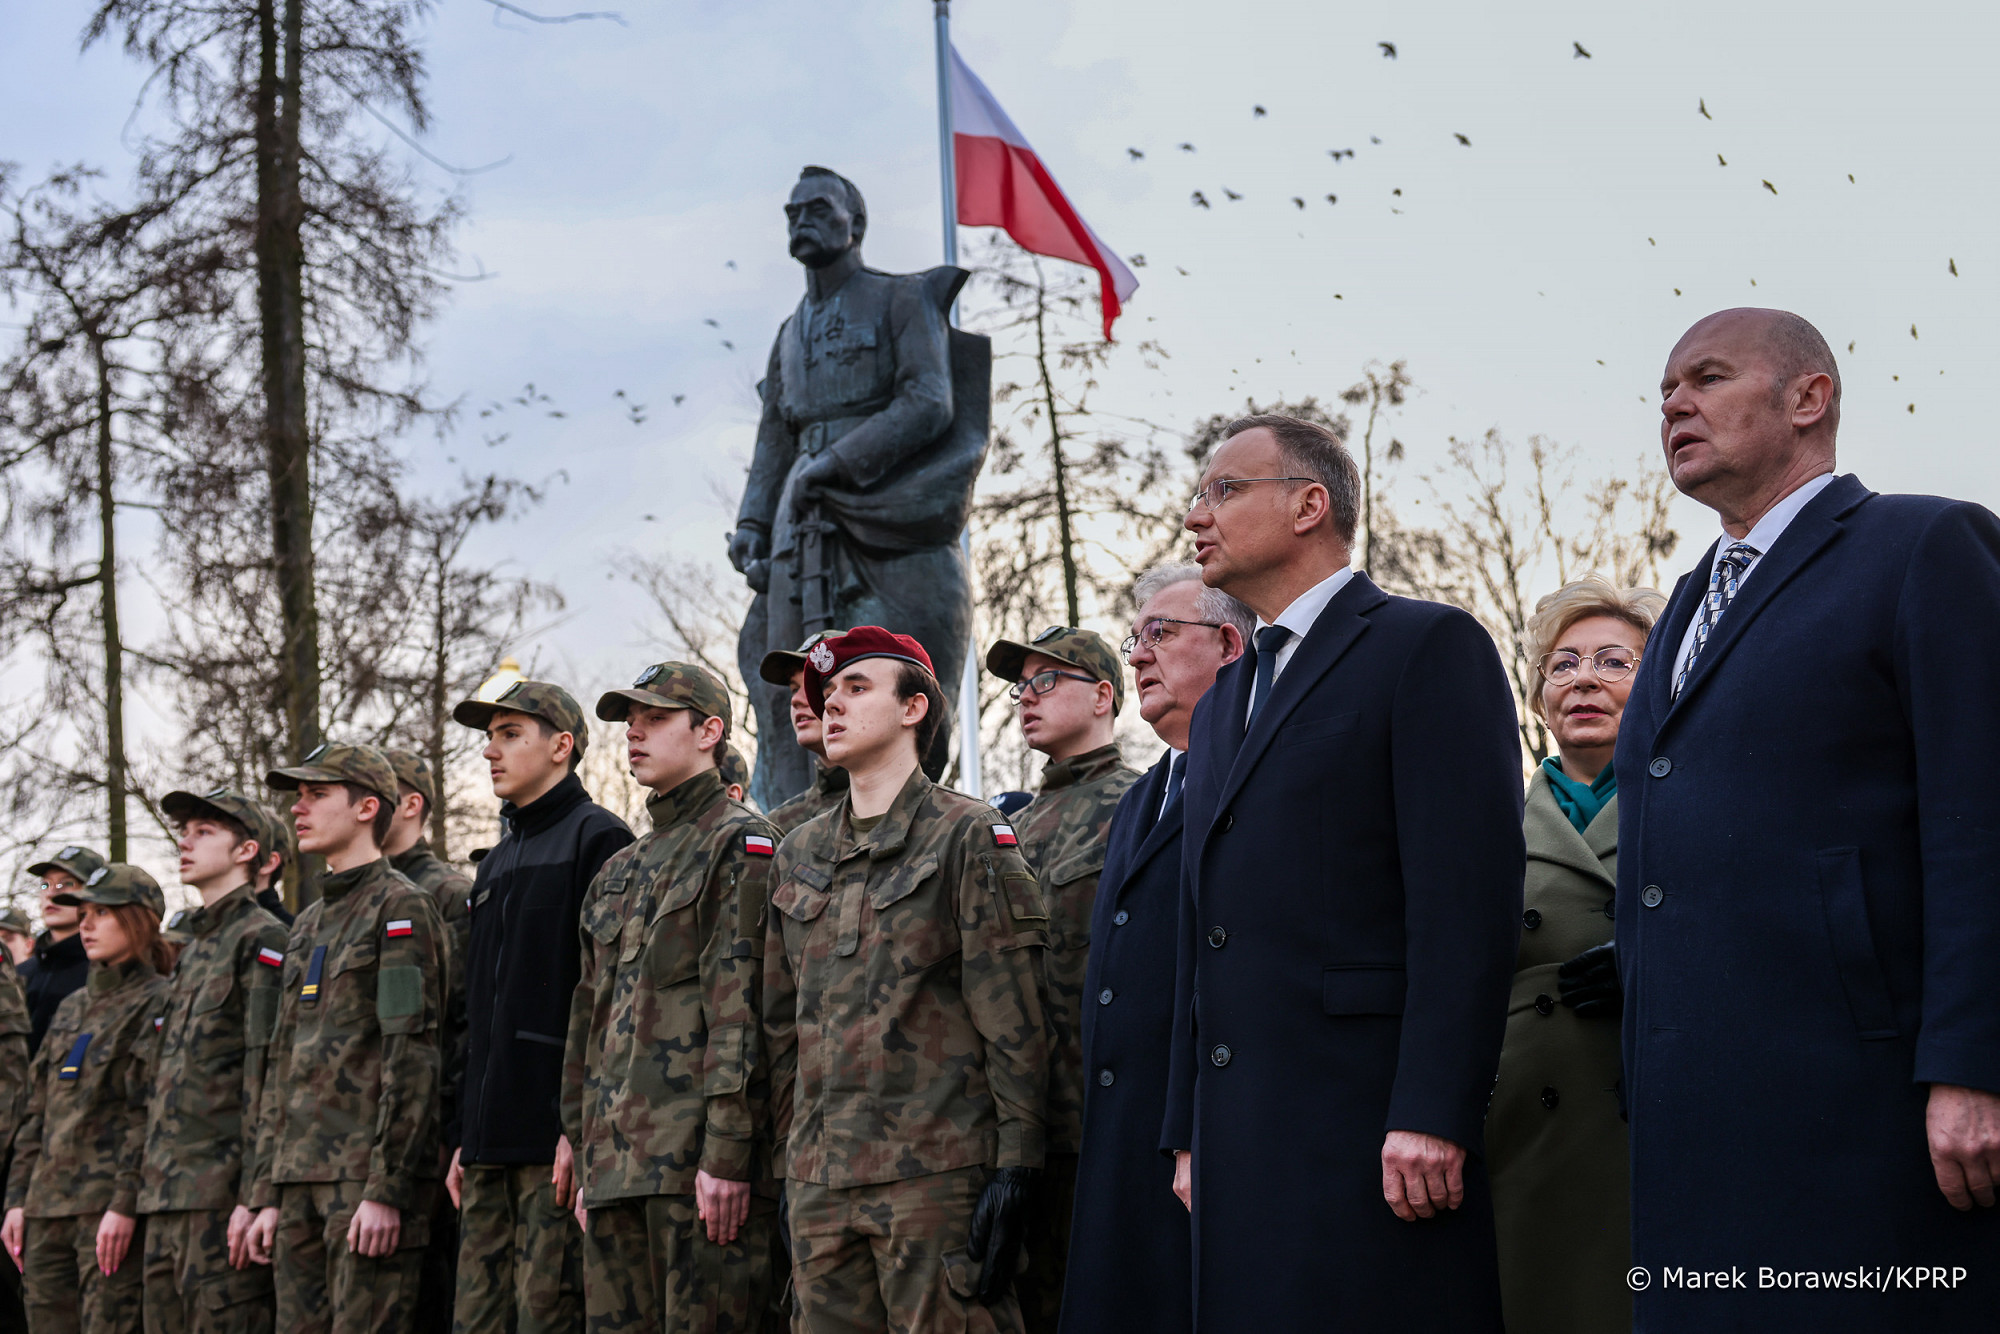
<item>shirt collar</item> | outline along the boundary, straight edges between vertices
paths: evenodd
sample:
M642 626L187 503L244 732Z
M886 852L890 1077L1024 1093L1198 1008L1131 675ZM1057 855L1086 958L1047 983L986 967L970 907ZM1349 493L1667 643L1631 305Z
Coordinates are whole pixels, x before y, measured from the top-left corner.
M928 798L934 785L920 766L914 769L888 810L872 830L855 838L852 844L842 848L838 855L842 858L865 850L872 861L880 861L901 852L905 847L916 816ZM851 808L852 791L843 798L839 817L831 823L836 830L847 830L849 826L846 812Z
M380 870L389 869L387 859L379 858L368 863L339 872L329 872L322 877L319 883L321 898L329 903L337 901L369 880Z
M118 964L93 964L87 977L87 986L92 995L102 995L119 991L142 976L152 976L155 972L150 961L134 957Z
M1062 760L1051 760L1044 767L1040 791L1045 793L1070 785L1092 781L1118 768L1123 763L1119 748L1115 742Z
M1260 630L1272 624L1281 626L1293 632L1292 642L1303 641L1327 605L1351 579L1355 568L1350 564L1302 593L1271 623L1258 618L1256 628Z
M212 905L198 905L182 918L177 929L181 932L197 938L207 935L225 921L252 904L253 894L250 883L246 881L220 898Z
M1768 554L1777 540L1805 506L1835 480L1835 474L1830 471L1806 482L1783 498L1764 515L1742 539L1733 538L1725 531L1716 551L1715 561L1739 540L1755 549L1761 555Z
M653 831L659 832L697 816L723 797L724 790L719 771L711 768L694 775L663 794L652 796L646 804Z

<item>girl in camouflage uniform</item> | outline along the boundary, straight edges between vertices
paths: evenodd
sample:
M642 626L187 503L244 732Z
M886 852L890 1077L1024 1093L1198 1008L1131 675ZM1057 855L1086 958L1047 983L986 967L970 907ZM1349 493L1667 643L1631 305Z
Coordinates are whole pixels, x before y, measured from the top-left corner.
M114 862L94 873L86 884L57 897L83 906L82 939L91 964L87 985L64 999L34 1060L29 1110L15 1137L2 1241L23 1271L28 1321L36 1334L136 1334L142 1323L142 1270L136 1216L154 1029L164 1007L173 953L158 932L165 899L157 883L141 868Z

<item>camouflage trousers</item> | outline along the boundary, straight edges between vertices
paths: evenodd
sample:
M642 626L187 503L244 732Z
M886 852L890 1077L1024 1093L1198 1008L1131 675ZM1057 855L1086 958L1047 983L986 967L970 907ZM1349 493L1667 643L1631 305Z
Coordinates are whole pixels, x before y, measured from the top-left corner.
M979 1273L966 1252L971 1217L988 1175L984 1168L972 1167L874 1186L831 1188L800 1181L787 1182L794 1282L800 1306L794 1320L794 1334L1022 1334L1021 1312L1012 1290L990 1307L972 1299Z
M32 1334L138 1334L142 1327L142 1259L145 1225L141 1218L125 1260L113 1275L101 1275L96 1259L96 1238L102 1212L68 1217L27 1217L22 1257L26 1314Z
M274 1322L274 1290L270 1267L253 1264L241 1271L229 1266L227 1232L231 1209L157 1213L146 1218L143 1278L145 1334L271 1334Z
M375 1259L350 1252L346 1243L347 1230L362 1199L363 1181L289 1183L279 1186L279 1220L273 1262L278 1328L289 1334L410 1334L413 1328L421 1265L428 1238L432 1192L421 1191L417 1205L402 1211L398 1251Z
M1030 1204L1024 1242L1027 1263L1016 1284L1024 1325L1029 1334L1056 1334L1059 1323L1079 1159L1077 1154L1050 1153Z
M588 1334L761 1334L772 1299L776 1256L775 1202L753 1195L750 1216L735 1240L725 1245L712 1242L697 1215L694 1195L673 1195L624 1200L589 1208L584 1247L584 1282Z
M578 1334L583 1325L582 1240L572 1214L559 1206L551 1180L552 1165L474 1165L463 1167L454 1329L460 1334Z

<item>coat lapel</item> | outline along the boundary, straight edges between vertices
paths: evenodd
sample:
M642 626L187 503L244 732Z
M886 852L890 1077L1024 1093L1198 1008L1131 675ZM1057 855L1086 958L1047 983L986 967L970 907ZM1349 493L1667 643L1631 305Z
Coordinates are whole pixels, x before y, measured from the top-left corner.
M1761 557L1736 598L1718 620L1679 698L1668 707L1667 718L1685 709L1766 607L1770 606L1782 588L1843 532L1842 517L1872 494L1852 474L1837 478L1799 512L1773 545L1773 549Z
M1322 611L1277 680L1259 715L1235 752L1214 811L1224 810L1279 730L1282 723L1369 626L1364 614L1387 601L1387 597L1358 570ZM1246 690L1224 722L1241 733L1250 695ZM1255 650L1238 661L1253 669L1244 673L1245 679L1254 679Z
M1587 832L1581 835L1562 811L1553 794L1546 772L1538 767L1529 780L1524 811L1524 833L1528 858L1560 865L1596 879L1615 890L1615 880L1606 870L1588 835L1607 828L1612 851L1616 846L1616 816L1610 804L1591 823Z
M1183 790L1159 816L1136 849L1125 871L1125 879L1118 889L1122 893L1125 886L1135 882L1151 859L1167 848L1178 846L1184 824L1185 784ZM1159 786L1148 785L1149 811L1156 810L1164 792L1164 772Z

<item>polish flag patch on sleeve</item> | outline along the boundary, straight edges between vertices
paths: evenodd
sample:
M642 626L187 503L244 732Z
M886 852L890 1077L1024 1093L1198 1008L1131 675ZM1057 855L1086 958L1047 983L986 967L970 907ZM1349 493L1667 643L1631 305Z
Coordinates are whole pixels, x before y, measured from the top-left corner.
M751 834L745 836L744 845L747 853L765 857L772 857L775 853L775 843L769 837Z
M257 961L261 964L275 968L282 966L284 956L282 952L267 947L263 947L258 950Z
M413 923L411 919L398 919L387 922L385 930L385 935L390 938L409 936L413 934Z
M1007 847L1018 846L1018 838L1012 826L1008 824L993 824L991 830L996 846Z

